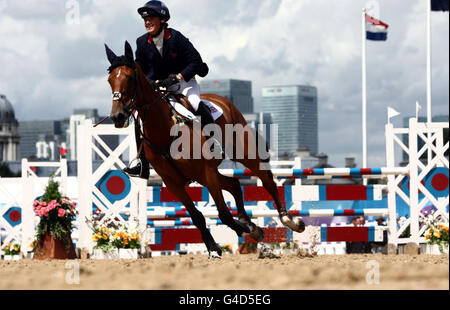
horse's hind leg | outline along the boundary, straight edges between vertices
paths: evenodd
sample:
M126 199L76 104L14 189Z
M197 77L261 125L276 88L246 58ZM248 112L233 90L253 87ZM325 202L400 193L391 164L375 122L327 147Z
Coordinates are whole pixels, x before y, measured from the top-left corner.
M300 233L305 230L305 225L301 218L299 217L294 220L291 215L287 211L285 205L281 202L276 184L273 179L273 175L270 170L262 169L259 164L268 168L268 163L263 163L258 160L243 160L239 161L256 174L261 180L265 189L267 190L274 200L280 218L283 224L290 228L292 230Z
M168 189L176 196L177 196L186 208L190 215L194 225L200 230L203 240L211 257L217 257L214 252L217 252L218 257L222 255L222 251L219 245L215 241L210 232L207 228L205 219L202 213L198 211L193 202L185 190L184 185L178 184L173 183L165 179L165 183Z
M233 177L229 177L219 174L220 184L222 185L222 189L227 191L231 193L235 201L238 211L238 217L240 222L249 225L250 229L250 235L255 241L259 241L263 240L264 236L262 229L255 225L251 220L246 211L244 207L243 196L241 186L239 180Z

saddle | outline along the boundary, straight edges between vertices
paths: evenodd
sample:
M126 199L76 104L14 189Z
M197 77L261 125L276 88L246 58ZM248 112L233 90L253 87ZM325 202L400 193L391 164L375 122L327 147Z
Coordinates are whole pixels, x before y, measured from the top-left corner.
M196 113L186 96L185 96L182 94L172 94L171 96L177 101L182 104L185 108L195 115Z

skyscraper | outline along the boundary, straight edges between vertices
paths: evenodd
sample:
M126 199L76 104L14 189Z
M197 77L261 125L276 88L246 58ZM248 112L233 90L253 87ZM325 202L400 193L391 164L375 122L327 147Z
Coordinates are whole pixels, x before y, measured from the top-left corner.
M252 81L239 80L229 79L221 79L219 80L203 80L199 85L201 94L215 94L223 96L232 101L234 105L238 108L240 112L244 114L253 113Z
M262 89L262 111L272 114L273 124L278 125L278 153L293 153L302 148L308 148L313 155L318 153L318 99L317 88L312 86L292 85L294 86L282 86L266 87Z

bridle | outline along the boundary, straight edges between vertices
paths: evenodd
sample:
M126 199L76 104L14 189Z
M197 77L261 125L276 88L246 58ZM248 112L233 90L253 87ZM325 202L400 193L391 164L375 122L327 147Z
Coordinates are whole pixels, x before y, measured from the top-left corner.
M136 99L138 94L139 85L141 85L139 77L138 69L134 67L134 76L135 74L134 83L134 94L131 100L131 104L126 104L122 101L123 93L119 92L113 92L112 97L113 101L117 101L122 104L128 117L132 116L134 120L135 125L144 142L152 149L160 154L164 158L165 158L178 174L184 179L186 183L190 180L186 178L176 166L173 161L169 153L163 150L153 143L146 137L144 132L143 132L138 120L133 111L137 111L137 115L142 115L144 111L162 100L167 98L172 92L165 90L167 91L156 90L159 94L154 100L141 106L137 107L136 103ZM163 100L168 104L169 108L175 116L176 112L168 100ZM138 156L142 149L142 143L141 147L138 152ZM141 118L142 122L145 124L144 118ZM178 122L178 119L175 120Z

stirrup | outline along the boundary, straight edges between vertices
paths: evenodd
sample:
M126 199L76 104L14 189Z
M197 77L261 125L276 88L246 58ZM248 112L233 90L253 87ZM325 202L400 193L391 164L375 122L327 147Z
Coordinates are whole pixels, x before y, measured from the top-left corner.
M141 162L140 158L135 158L131 161L130 161L129 165L123 169L121 170L127 173L129 173L125 171L129 171L133 168L137 167L139 164L142 168L142 160ZM133 166L133 163L136 161L137 162L136 165Z

